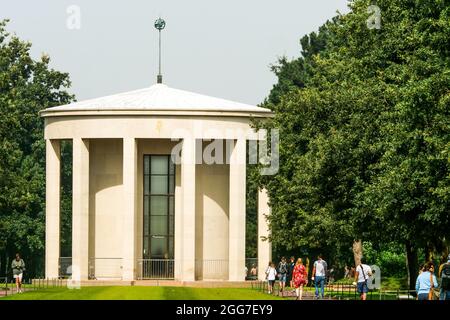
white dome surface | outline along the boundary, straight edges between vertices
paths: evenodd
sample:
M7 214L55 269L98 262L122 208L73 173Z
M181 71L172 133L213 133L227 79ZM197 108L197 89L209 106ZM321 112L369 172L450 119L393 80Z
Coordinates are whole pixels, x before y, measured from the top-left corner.
M73 103L69 104L45 109L43 113L61 112L68 111L98 111L131 110L136 111L140 110L153 111L200 111L233 112L264 113L270 114L271 110L259 107L208 96L182 90L171 88L163 84L156 84L146 88L117 94Z

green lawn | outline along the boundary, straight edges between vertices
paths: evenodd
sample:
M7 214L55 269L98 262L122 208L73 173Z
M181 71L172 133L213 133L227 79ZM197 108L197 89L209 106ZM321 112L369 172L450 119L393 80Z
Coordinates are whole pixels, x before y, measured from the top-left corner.
M201 288L179 287L162 287L114 286L112 287L83 287L79 289L56 288L42 289L36 291L17 294L0 299L1 300L102 300L256 300L283 299L281 298L262 293L255 290L239 288Z

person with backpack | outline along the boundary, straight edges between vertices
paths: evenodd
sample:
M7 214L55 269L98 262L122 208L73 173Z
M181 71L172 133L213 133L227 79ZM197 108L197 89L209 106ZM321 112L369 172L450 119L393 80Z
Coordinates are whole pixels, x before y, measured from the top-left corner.
M450 253L447 258L447 262L442 264L439 268L439 270L438 274L441 280L440 299L441 300L450 300Z
M319 299L319 286L322 300L324 297L325 284L327 271L327 263L323 259L321 254L318 255L318 260L315 261L313 267L312 276L311 280L314 281L315 289L315 299Z
M425 266L425 270L417 277L416 284L415 288L418 295L417 298L419 300L433 300L433 289L437 287L438 283L435 275L434 274L434 266L432 262L428 262Z
M284 258L283 256L278 266L278 270L280 285L280 290L282 295L284 295L284 288L286 283L288 270L288 267L285 256Z
M366 300L367 296L367 292L369 291L368 285L368 281L372 274L372 271L369 265L363 263L363 258L361 258L361 260L360 264L356 267L355 276L355 282L352 284L357 285L357 290L360 295L360 299L362 300Z
M14 277L16 281L16 285L17 293L22 293L21 287L22 283L23 272L25 271L25 264L23 260L20 256L19 253L16 253L15 259L12 261L11 266L13 274L13 278Z

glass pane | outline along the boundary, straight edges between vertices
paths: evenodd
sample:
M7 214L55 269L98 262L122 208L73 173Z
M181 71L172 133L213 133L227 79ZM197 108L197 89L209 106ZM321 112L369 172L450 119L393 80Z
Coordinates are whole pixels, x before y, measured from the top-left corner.
M150 179L149 178L151 177L147 176L144 176L144 194L149 194L149 183Z
M169 162L169 174L175 174L175 165L171 156L169 156L170 161Z
M150 172L150 157L148 156L144 156L144 174L149 174Z
M143 258L145 259L149 258L148 241L148 237L144 237L143 248Z
M144 196L143 214L144 214L143 218L144 236L148 235L149 233L149 214L150 216L149 207L149 196Z
M151 199L150 207L151 211L151 215L167 215L168 213L168 205L167 196L152 196Z
M168 181L167 176L151 176L151 194L167 194L168 189Z
M144 205L143 209L144 211L144 215L149 215L149 196L144 196Z
M174 193L174 176L169 176L169 193L172 194Z
M149 231L149 217L148 215L144 215L143 223L144 231L144 236L147 236Z
M169 235L174 235L174 216L169 216Z
M164 258L165 254L167 254L167 239L164 237L157 237L159 238L152 237L151 240L151 254L152 258Z
M173 237L169 237L169 257L171 260L174 256L174 242Z
M151 174L167 174L168 172L168 156L152 156L151 159Z
M170 215L174 215L174 198L175 197L171 196L169 198L169 213Z
M151 230L151 235L167 235L167 222L168 224L167 216L151 216L151 224L150 222Z

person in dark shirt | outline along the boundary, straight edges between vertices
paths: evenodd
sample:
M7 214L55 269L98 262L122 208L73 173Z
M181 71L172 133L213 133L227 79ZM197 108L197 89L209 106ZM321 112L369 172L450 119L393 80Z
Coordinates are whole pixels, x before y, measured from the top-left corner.
M288 275L287 280L289 284L290 287L293 288L293 272L295 265L295 260L294 256L291 256L290 261L288 267Z
M286 284L288 271L288 265L285 257L282 257L282 258L278 266L278 273L280 284L280 290L282 294L283 296L284 294L284 288Z

